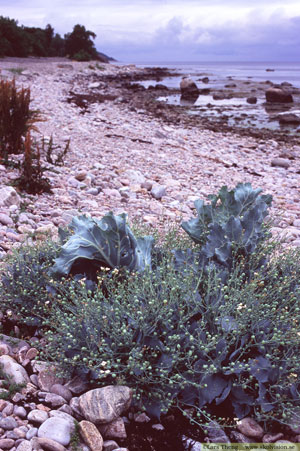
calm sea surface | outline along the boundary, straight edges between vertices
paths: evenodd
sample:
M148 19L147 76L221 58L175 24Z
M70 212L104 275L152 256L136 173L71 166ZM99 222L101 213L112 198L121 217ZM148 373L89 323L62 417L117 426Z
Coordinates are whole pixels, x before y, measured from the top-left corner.
M144 64L141 63L135 64L140 67L167 67L181 73L188 74L192 76L205 75L215 78L223 79L230 76L234 79L247 80L251 77L255 81L264 81L268 80L273 82L279 84L285 81L291 83L296 87L300 88L300 61L297 63L290 63L274 62L270 63L254 62L247 62L243 63L239 62L204 62L198 63L194 62L186 63L177 62L171 63L156 62ZM174 84L177 79L173 79ZM267 69L271 69L271 71L267 71Z
M190 75L200 88L209 88L213 90L223 90L226 83L236 81L240 87L252 82L256 83L269 81L278 84L285 82L291 83L295 87L300 89L300 63L263 62L204 62L198 63L194 62L186 63L176 62L172 63L154 62L145 64L139 63L135 65L139 67L164 67L175 70L180 76L164 78L158 81L169 88L179 88L182 75ZM202 95L190 106L189 114L200 114L209 118L215 118L221 115L227 117L228 125L237 125L238 120L238 127L247 127L264 128L283 131L289 134L300 133L300 126L281 126L278 120L279 115L288 112L296 114L300 117L300 95L293 93L294 103L287 105L283 111L274 112L269 110L265 102L264 90L256 90L257 102L254 106L248 104L245 97L234 96L223 100L215 100L211 94ZM157 98L159 100L170 104L187 106L182 100L179 94L170 94L169 96ZM146 88L150 85L155 85L158 80L147 80L141 82ZM205 84L201 80L205 77L209 77L209 83ZM264 85L265 90L269 85Z

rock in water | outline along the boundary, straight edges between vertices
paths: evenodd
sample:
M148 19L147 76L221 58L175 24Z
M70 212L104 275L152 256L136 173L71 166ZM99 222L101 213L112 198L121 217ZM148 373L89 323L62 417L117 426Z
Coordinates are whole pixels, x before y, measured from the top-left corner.
M182 97L187 98L193 97L193 98L199 94L199 90L195 82L189 77L182 77L182 79L180 83L180 88Z
M293 99L292 95L288 92L280 88L279 88L272 87L267 90L265 94L267 103L292 103Z
M109 386L92 390L87 392L79 397L79 403L83 416L89 421L95 424L100 424L109 423L117 418L130 407L132 396L132 391L129 387L123 386Z
M300 117L293 113L289 113L285 114L278 116L279 123L283 125L288 125L290 124L295 125L299 125L300 123Z

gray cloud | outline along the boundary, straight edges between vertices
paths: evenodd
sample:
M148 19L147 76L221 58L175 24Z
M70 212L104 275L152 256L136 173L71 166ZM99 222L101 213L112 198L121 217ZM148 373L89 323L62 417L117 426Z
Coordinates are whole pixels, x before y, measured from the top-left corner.
M300 23L300 4L294 0L286 0L283 7L281 0L244 0L241 5L241 0L181 0L84 0L52 0L48 5L40 0L0 0L0 15L8 16L19 20L19 24L44 27L48 22L61 34L71 31L73 26L78 23L85 25L87 29L94 31L98 35L95 42L98 49L123 61L151 61L244 60L298 60L300 41L299 27Z
M213 27L200 27L192 28L177 17L171 19L166 26L158 28L149 42L133 42L129 36L124 37L122 49L112 47L120 59L124 55L125 59L150 60L161 59L159 55L164 56L166 61L177 61L218 60L263 61L298 60L300 44L300 15L292 18L285 18L276 13L267 20L258 20L258 16L253 20L253 12L243 23L229 22Z

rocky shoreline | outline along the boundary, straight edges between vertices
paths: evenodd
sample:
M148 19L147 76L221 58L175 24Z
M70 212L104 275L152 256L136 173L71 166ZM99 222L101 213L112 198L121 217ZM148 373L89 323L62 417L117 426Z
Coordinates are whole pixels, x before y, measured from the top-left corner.
M1 258L25 241L31 243L46 236L57 234L57 227L67 225L74 215L86 213L99 218L111 209L116 214L126 211L131 219L164 231L172 223L194 216L194 201L216 192L223 184L233 187L240 182L251 182L253 186L273 195L272 215L274 219L273 234L281 236L286 246L300 246L299 142L291 137L280 138L275 134L254 136L251 132L244 135L215 125L215 129L206 128L204 123L197 119L189 119L174 107L157 103L156 96L165 89L149 90L149 94L138 88L130 88L133 82L167 74L160 69L144 70L129 66L71 62L66 60L46 61L23 60L13 61L0 60L1 78L16 78L17 85L31 88L32 108L40 111L44 119L38 126L37 139L53 137L54 143L63 147L70 140L70 148L62 167L47 163L44 156L45 175L50 179L53 193L34 196L15 191L10 185L17 176L16 169L0 166L0 252ZM61 451L66 448L71 450L71 437L74 431L69 417L94 424L78 407L78 398L87 391L87 387L74 388L74 382L57 380L41 363L35 361L36 351L34 344L18 340L13 347L7 336L0 339L1 358L14 368L13 373L23 374L25 387L8 401L0 400L0 448L22 451L41 448ZM231 431L230 439L219 427L212 428L211 436L205 437L209 441L262 441L269 443L283 440L298 441L300 431L288 429L276 435L261 430L260 426L247 419L251 429ZM141 423L145 431L153 426L145 416L140 417L125 409L112 420L107 418L106 424L117 420L113 428L115 435L103 431L105 441L117 440L117 444L105 444L104 450L122 450L118 447L126 442L124 434L126 422L127 429ZM39 431L43 425L62 417L57 423L64 423L67 436L63 443L52 436L43 436ZM81 442L79 450L99 449L90 443L89 448ZM158 436L167 427L168 419L165 424L157 425ZM84 423L81 428L88 428L90 437L95 433L93 427ZM168 422L174 430L174 419ZM163 449L168 449L161 438ZM137 429L136 435L141 434L141 429Z
M254 187L261 187L265 193L273 194L274 233L284 231L286 243L300 244L300 211L299 182L300 168L298 158L300 147L292 138L287 137L285 142L274 139L265 139L239 135L231 132L216 132L194 123L186 123L186 118L182 115L178 122L163 108L160 114L153 115L151 108L161 108L156 102L147 99L139 109L140 98L134 90L130 97L121 80L150 77L149 72L130 66L101 65L98 69L94 64L67 62L9 62L0 61L1 77L16 77L18 86L31 86L32 108L40 111L45 121L38 123L37 139L53 136L54 144L63 146L70 138L71 144L63 167L44 163L48 170L45 174L51 181L53 194L33 196L23 194L18 199L18 205L10 205L3 191L0 200L0 230L2 254L25 239L27 233L36 231L40 234L67 224L76 213L87 213L101 218L110 209L116 213L126 211L130 218L155 226L163 227L167 223L192 216L194 200L216 192L223 185L234 186L239 182L251 182ZM18 171L0 166L0 181L2 190L16 178ZM15 70L21 67L23 71L19 75ZM77 106L79 96L83 103ZM159 196L154 193L160 187Z

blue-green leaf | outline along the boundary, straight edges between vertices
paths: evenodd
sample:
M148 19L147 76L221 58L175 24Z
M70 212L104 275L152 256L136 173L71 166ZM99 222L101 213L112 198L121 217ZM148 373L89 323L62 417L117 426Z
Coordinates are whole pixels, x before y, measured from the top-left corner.
M74 217L70 226L73 233L62 247L59 257L55 260L55 264L51 271L54 275L65 276L69 274L75 262L84 260L92 262L96 266L101 267L116 268L125 267L130 270L134 270L143 271L147 266L151 267L151 251L154 241L152 237L147 237L136 239L130 229L126 224L126 214L116 216L111 212L99 220L84 216Z

